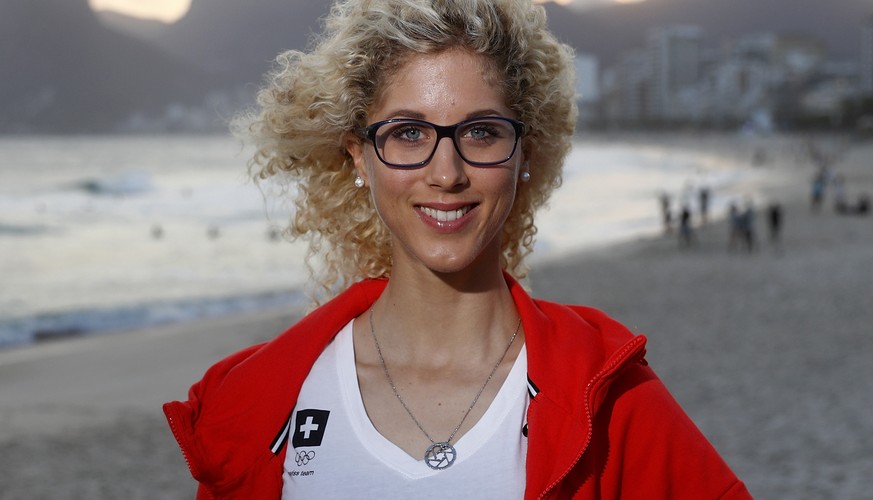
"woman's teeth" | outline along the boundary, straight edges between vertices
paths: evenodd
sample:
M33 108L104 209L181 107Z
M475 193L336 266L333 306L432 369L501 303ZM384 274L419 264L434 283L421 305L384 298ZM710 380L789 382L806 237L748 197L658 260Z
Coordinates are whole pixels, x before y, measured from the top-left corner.
M423 213L432 218L442 222L447 222L454 221L464 216L470 210L470 206L466 206L456 210L444 211L422 206L420 209Z

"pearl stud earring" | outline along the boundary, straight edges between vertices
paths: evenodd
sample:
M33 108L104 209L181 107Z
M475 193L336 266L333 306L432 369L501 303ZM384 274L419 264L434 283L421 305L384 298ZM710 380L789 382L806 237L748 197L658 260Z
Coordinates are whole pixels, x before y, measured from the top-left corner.
M360 176L356 176L354 181L354 185L358 188L360 188L364 187L365 183L365 182Z

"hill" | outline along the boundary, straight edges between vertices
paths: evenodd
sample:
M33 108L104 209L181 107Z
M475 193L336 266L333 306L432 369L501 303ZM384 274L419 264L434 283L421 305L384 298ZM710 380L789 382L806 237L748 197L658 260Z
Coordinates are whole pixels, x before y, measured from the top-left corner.
M194 0L189 14L173 25L137 20L107 13L95 14L87 7L87 0L0 0L0 132L102 132L115 130L135 116L158 116L176 103L182 106L182 115L199 106L202 112L206 94L231 107L230 91L252 95L252 83L257 83L277 53L283 49L306 48L328 10L329 2L294 0ZM580 51L593 54L609 65L623 51L643 45L650 27L681 23L697 24L704 28L713 46L740 35L768 31L780 33L804 33L821 37L836 59L858 58L861 21L873 14L871 0L839 0L831 3L818 0L651 0L635 4L618 4L580 12L555 4L546 4L550 25L558 37ZM172 120L159 123L159 127L173 126Z
M108 131L134 113L154 113L174 102L189 103L200 101L211 80L205 71L188 65L150 45L108 29L97 19L84 0L0 0L0 75L0 132L78 133Z
M857 58L861 21L873 14L873 4L868 0L839 0L835 2L816 0L649 0L641 3L605 6L580 12L554 3L545 4L551 28L558 37L578 50L593 54L608 64L620 52L643 45L648 28L672 24L696 24L704 28L713 45L718 45L721 41L743 35L769 31L785 34L803 33L820 37L836 58ZM256 81L281 49L304 49L314 33L320 30L320 19L327 14L329 2L294 0L253 0L244 4L233 0L194 0L191 11L175 25L169 26L153 23L151 30L136 30L118 20L104 19L116 28L136 35L163 49L211 70L230 70L240 81Z
M137 21L115 14L100 14L101 19L109 26L119 31L138 38L177 56L208 71L222 72L235 83L258 82L262 74L268 70L275 55L283 49L304 49L314 34L320 30L320 19L327 15L329 3L324 1L282 0L252 0L246 3L235 0L194 0L188 14L175 24L169 26L159 22Z
M860 32L863 21L873 15L873 4L868 0L838 0L834 2L823 2L819 0L649 0L641 3L608 6L577 13L556 4L546 4L551 27L560 38L580 50L596 55L605 62L613 61L620 52L644 45L647 30L653 27L674 24L693 24L703 27L712 45L717 46L723 41L744 35L768 31L780 34L806 34L818 37L827 45L833 58L854 59L860 55Z

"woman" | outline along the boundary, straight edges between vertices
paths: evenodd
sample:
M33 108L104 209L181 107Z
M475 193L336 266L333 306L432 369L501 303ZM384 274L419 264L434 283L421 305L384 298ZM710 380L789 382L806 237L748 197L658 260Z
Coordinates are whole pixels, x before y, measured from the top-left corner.
M204 498L719 498L749 498L745 489L643 361L645 341L596 310L532 300L516 281L534 237L533 213L560 182L560 167L569 148L575 117L571 51L548 34L543 10L526 0L348 0L334 7L326 23L326 33L312 53L285 52L259 100L260 113L244 121L260 145L254 163L259 178L281 175L297 186L296 213L290 233L312 239L311 253L324 256L322 283L326 291L359 280L274 340L245 350L217 363L190 391L189 401L165 404L166 415Z

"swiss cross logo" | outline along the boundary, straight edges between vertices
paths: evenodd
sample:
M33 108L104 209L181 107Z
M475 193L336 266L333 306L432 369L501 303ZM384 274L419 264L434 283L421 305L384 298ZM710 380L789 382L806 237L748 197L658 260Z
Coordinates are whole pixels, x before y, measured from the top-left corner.
M292 444L294 448L307 447L316 447L321 445L328 420L330 412L326 410L308 409L296 411L295 428L292 440Z

